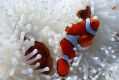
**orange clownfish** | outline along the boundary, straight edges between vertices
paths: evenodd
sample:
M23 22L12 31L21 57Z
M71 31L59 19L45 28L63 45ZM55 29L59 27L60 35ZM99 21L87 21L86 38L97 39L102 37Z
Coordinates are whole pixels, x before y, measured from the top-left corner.
M72 49L77 46L78 46L78 44L85 47L91 45L93 43L93 39L99 27L99 21L98 19L88 18L87 19L82 21L75 24L71 24L73 25L71 27L67 27L65 31L66 31L67 34L65 36L60 42L60 46L62 50L63 56L62 54L62 58L60 58L57 62L57 72L60 76L64 77L68 75L70 67L68 61L69 63L69 60L73 59L76 55L75 56L75 51Z

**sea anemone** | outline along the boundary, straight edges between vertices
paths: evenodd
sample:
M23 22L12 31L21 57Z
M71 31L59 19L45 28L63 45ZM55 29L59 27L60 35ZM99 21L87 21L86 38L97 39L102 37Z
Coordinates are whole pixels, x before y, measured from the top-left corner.
M86 8L86 4L91 6L91 12L92 12L91 16L97 16L100 21L101 24L99 30L98 30L94 40L94 44L91 45L87 47L83 47L79 45L78 48L73 48L76 52L77 57L74 58L74 62L71 66L70 71L71 71L69 75L64 78L67 80L72 80L70 79L79 80L118 80L119 76L118 78L119 72L118 74L119 57L118 52L119 54L119 38L118 34L119 30L119 21L118 23L119 15L119 0L108 0L110 1L104 0L32 0L34 1L28 0L0 0L1 5L0 6L0 38L1 36L0 43L0 80L55 80L61 80L62 78L57 74L56 67L56 63L57 59L61 57L62 54L61 49L59 45L60 40L62 39L65 34L65 30L66 26L72 24L70 23L75 23L80 20L76 15L77 11L81 10ZM50 74L38 74L34 73L33 69L29 65L24 58L24 54L30 47L34 46L36 41L43 44L45 47L46 45L49 50L48 54L49 52L52 61L51 63L53 64L52 69ZM47 67L44 71L48 71ZM28 39L23 39L26 37ZM48 64L47 62L46 65Z

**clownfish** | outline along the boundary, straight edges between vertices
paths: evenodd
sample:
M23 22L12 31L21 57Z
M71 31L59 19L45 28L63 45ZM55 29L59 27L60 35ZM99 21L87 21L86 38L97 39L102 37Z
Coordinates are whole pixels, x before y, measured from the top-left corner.
M57 73L62 77L64 77L68 75L70 68L69 64L69 60L74 59L72 58L76 57L75 52L73 48L78 46L79 45L86 47L87 46L91 45L93 43L93 39L99 27L99 23L100 24L98 19L90 18L86 18L86 19L80 22L74 24L73 23L71 27L67 26L69 27L66 27L65 32L66 30L66 34L64 38L60 41L60 45L62 52L62 56L59 60L58 58L57 65Z

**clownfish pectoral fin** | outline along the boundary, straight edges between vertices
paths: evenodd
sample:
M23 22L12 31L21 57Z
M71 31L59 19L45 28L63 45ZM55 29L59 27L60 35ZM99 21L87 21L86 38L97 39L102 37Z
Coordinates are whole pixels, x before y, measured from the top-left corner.
M85 47L90 45L94 42L93 41L94 36L90 35L86 35L84 36L80 36L79 40L79 44Z
M67 61L63 59L59 59L57 62L57 74L58 72L59 76L64 77L68 75L70 68L70 67Z

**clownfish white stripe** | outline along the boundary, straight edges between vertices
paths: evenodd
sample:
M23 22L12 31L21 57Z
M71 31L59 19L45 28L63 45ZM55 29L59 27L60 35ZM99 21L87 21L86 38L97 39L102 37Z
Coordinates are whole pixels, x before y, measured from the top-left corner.
M41 55L39 53L35 58L28 60L28 64L29 62L30 64L36 61L41 58Z
M68 62L69 61L69 57L67 55L63 55L62 58L63 59L67 61Z
M80 37L79 36L75 36L67 34L67 36L66 34L64 38L71 42L74 47L76 47L78 45L78 41L76 40Z
M50 67L45 67L45 68L38 70L34 70L35 73L40 73L51 70L48 68Z
M26 61L27 60L36 54L38 51L37 49L34 49L31 53L25 56L26 57Z
M31 65L32 68L35 69L40 66L40 63L38 61L35 65Z
M94 35L96 34L96 30L95 32L91 27L90 23L90 19L88 17L86 20L86 31L91 34Z

